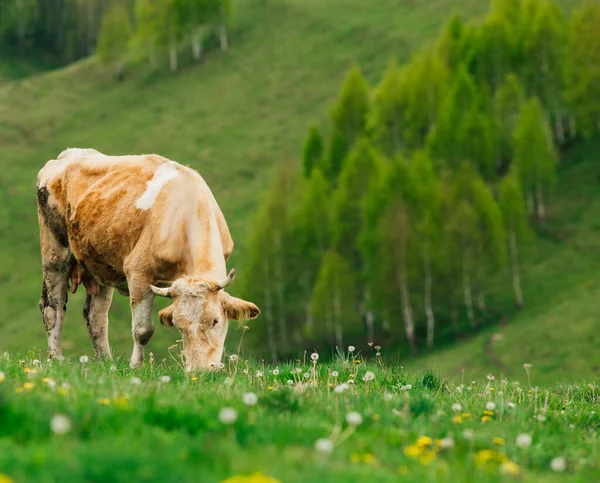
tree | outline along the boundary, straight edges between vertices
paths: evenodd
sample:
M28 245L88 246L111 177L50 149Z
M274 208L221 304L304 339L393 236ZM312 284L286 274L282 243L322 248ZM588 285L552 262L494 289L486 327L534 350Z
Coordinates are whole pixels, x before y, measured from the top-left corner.
M510 262L512 274L512 282L515 298L515 302L518 309L523 308L524 304L521 286L518 253L518 248L519 244L528 239L530 235L526 217L525 204L517 175L512 172L504 177L500 185L500 201L510 257Z
M494 109L498 122L499 129L498 144L498 159L497 164L499 172L502 176L506 172L513 157L512 152L512 136L516 127L521 109L524 102L524 93L518 79L514 74L510 73L505 77L504 81L496 92L494 100Z
M544 192L555 179L555 169L558 159L542 107L539 100L535 97L528 100L523 106L513 137L514 160L521 185L525 193L529 213L536 213L538 220L544 220L546 211L544 197Z
M330 110L331 130L326 157L327 161L328 175L331 181L335 181L342 170L343 164L348 153L357 139L362 136L365 131L369 106L369 86L355 63L347 73L337 101Z
M124 6L119 1L113 1L103 19L98 40L96 51L98 56L103 63L108 63L116 65L116 75L119 77L123 75L124 67L124 60L132 34L131 27L128 14Z
M147 53L149 62L152 69L156 68L157 64L156 59L156 49L160 39L161 29L158 5L158 0L138 0L136 4L136 16L138 24L137 36L145 46Z
M315 124L310 126L304 145L303 152L303 173L304 177L309 178L316 167L322 164L322 160L324 149L324 142L317 125Z
M202 50L205 26L211 22L210 14L211 15L210 9L211 5L210 0L175 0L176 22L184 32L188 34L191 40L193 57L195 61L200 61L202 54Z

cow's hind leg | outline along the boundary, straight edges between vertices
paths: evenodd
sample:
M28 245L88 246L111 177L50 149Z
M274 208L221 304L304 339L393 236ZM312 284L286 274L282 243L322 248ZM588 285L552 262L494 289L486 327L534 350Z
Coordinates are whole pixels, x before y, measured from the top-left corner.
M155 329L152 319L152 308L154 295L149 288L150 284L136 277L128 276L128 282L130 293L130 304L132 315L132 336L134 345L130 363L130 367L138 367L143 364L145 347L151 339Z
M83 310L84 319L85 319L91 341L97 358L103 358L112 359L108 338L108 314L112 301L114 288L106 286L100 286L95 290L88 290Z

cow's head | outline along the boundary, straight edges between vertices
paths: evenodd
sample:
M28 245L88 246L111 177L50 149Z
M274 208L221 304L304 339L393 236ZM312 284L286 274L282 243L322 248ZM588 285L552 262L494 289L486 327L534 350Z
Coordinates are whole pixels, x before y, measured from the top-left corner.
M223 290L230 284L236 274L233 268L227 277L218 281L195 277L183 277L174 281L169 288L150 287L154 294L173 299L173 304L159 312L159 318L162 324L167 327L176 327L181 333L183 337L183 353L187 371L191 371L209 368L220 363L228 327L228 319L241 321L256 318L260 313L258 307L253 303L231 296Z

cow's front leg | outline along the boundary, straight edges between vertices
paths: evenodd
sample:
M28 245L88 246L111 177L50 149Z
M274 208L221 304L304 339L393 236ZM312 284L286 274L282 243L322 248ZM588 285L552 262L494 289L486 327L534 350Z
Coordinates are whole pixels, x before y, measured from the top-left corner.
M95 353L97 358L103 358L112 359L108 338L108 314L112 301L114 290L112 287L95 285L94 290L86 286L87 292L83 313L88 330L90 339L94 348Z
M130 303L132 315L132 336L134 345L130 363L130 368L138 367L142 365L144 361L144 350L153 335L155 328L152 319L152 307L154 295L147 285L146 290L135 288L130 283Z

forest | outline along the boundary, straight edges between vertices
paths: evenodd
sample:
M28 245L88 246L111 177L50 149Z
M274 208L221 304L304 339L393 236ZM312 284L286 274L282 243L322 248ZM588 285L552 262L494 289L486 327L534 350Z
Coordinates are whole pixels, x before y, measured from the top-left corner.
M562 153L577 143L598 136L600 120L600 38L600 5L587 4L568 15L551 0L494 0L484 20L464 22L458 14L450 17L436 41L422 47L404 66L392 59L378 84L371 88L357 65L348 70L336 101L326 111L328 122L309 126L302 154L302 165L282 162L253 222L244 267L244 294L262 306L266 323L250 332L249 337L262 342L264 355L286 357L299 345L322 350L343 349L349 342L403 348L415 355L434 348L438 339L454 339L498 318L498 311L487 304L487 297L497 282L511 285L517 309L525 306L520 274L523 247L535 242L535 232L543 229Z

